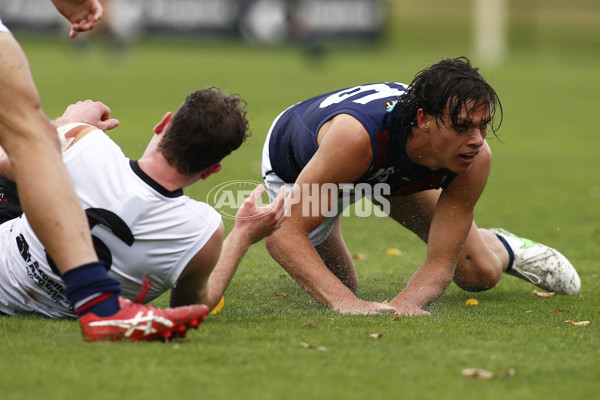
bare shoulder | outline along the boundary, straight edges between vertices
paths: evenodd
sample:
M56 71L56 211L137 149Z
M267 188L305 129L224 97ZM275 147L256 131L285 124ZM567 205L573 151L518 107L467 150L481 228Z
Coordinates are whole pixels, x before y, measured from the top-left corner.
M318 144L321 145L325 139L325 137L335 137L328 140L330 141L341 138L361 144L369 143L369 137L368 133L360 121L348 114L338 114L333 117L322 125L318 133L317 140Z
M369 168L372 158L372 149L369 134L361 123L352 116L340 113L325 123L319 131L317 139L319 148L311 160L304 169L299 178L300 182L330 182L334 183L343 182L352 182L365 173Z
M366 129L357 119L350 115L346 114L339 114L334 117L325 123L320 130L318 136L319 151L322 153L327 153L329 157L336 158L342 154L347 163L356 163L369 165L372 157L371 139Z

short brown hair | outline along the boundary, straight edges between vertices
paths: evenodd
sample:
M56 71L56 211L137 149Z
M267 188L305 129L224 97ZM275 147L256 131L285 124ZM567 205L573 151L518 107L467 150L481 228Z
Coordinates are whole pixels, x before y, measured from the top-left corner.
M170 164L177 168L180 173L190 175L197 173L210 166L218 163L226 156L241 146L245 139L250 136L249 125L246 115L245 103L239 96L223 94L218 88L211 87L191 93L175 113L171 121L171 125L160 142L159 148L162 154Z
M394 109L394 124L399 131L401 135L411 136L411 127L416 124L417 111L420 109L438 119L448 120L454 128L459 124L458 119L462 109L466 107L469 101L475 101L466 111L470 112L482 105L489 105L493 120L490 128L495 135L502 122L502 107L499 99L495 91L465 56L452 59L445 59L421 71L416 75L407 92L400 97L398 105Z

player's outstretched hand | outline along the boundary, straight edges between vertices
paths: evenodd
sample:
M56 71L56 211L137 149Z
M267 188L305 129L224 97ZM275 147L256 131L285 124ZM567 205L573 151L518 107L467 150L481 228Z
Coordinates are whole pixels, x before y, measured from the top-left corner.
M413 305L401 304L403 305L394 305L396 314L402 316L414 316L425 315L429 315L431 314L427 311L423 310L423 309Z
M256 187L242 205L236 214L235 228L241 231L251 244L255 243L268 236L278 229L285 218L284 212L285 194L285 188L282 187L277 196L270 204L260 207L258 203L265 190L262 184Z
M395 312L395 308L388 304L375 302L369 302L358 299L351 301L341 301L333 307L333 309L343 314L358 314L365 315L370 314L387 313L391 313Z
M79 32L82 32L91 30L101 18L103 14L103 8L98 0L52 0L56 8L71 24L70 38L75 38Z
M103 103L90 100L85 100L69 105L61 117L54 121L58 127L70 123L77 122L86 123L104 131L112 129L119 125L119 120L111 118L111 109Z

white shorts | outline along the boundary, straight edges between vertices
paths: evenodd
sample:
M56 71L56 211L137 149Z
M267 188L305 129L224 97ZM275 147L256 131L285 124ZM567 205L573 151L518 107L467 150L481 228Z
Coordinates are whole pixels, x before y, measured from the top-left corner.
M1 18L0 20L0 32L10 32L8 28L2 23Z
M286 195L288 197L295 183L285 183L272 169L269 154L269 143L273 128L282 114L282 112L274 121L267 135L263 149L262 158L262 176L265 183L266 190L271 201L273 201L282 186L286 186ZM309 234L309 239L314 247L322 244L330 235L337 220L347 206L355 202L357 199L353 194L345 197L339 196L335 215L330 216L326 216L322 223Z

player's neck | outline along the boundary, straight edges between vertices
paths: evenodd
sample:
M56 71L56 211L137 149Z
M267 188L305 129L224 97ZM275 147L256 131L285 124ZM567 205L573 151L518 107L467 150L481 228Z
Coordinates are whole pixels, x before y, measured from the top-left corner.
M421 131L417 128L412 127L412 137L407 141L406 148L406 153L409 159L412 163L426 167L432 170L436 170L444 167L439 163L431 144L429 135L426 133Z
M170 191L180 189L186 186L184 183L184 177L161 156L154 154L144 154L138 162L138 164L142 171L159 184L166 189Z

